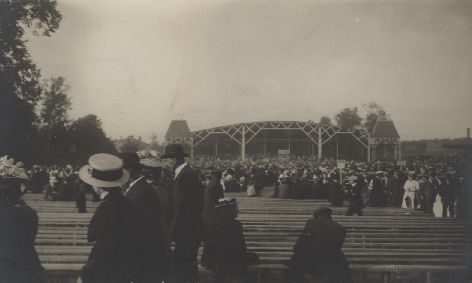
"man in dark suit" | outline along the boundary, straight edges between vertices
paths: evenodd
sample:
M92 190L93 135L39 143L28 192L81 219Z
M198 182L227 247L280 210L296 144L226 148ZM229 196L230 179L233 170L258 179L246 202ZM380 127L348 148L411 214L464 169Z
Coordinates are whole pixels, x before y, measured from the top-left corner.
M77 207L79 213L85 213L87 212L86 205L86 193L90 191L91 189L90 185L87 184L80 180L80 178L76 178L78 179L75 182L75 193L76 209Z
M346 187L346 192L348 197L350 201L350 204L348 209L346 213L346 216L351 216L355 213L356 215L361 216L363 215L362 210L364 207L364 205L362 197L362 188L359 186L358 181L358 177L354 175L349 177L349 182L350 182Z
M85 165L79 172L81 180L90 185L102 200L91 220L88 230L88 242L95 242L88 259L81 273L82 283L128 283L134 281L136 270L134 266L137 259L136 253L137 233L136 225L137 221L136 209L132 203L121 194L121 186L129 180L128 172L122 169L122 161L116 156L104 153L93 155L89 160L89 165Z
M437 183L434 177L434 175L430 174L426 180L424 184L424 187L422 192L422 196L424 200L424 211L429 214L433 214L433 206L437 193Z
M264 184L264 177L265 173L263 168L262 165L259 165L254 171L254 184L256 196L261 196Z
M197 256L198 250L203 237L204 227L202 214L204 203L204 190L202 185L198 178L198 174L184 161L187 155L180 144L170 144L165 147L165 154L160 158L171 158L175 160L174 169L174 179L172 187L172 197L173 215L170 230L171 239L175 240L175 248L174 253L176 273L176 282L199 282Z
M139 215L139 230L140 237L139 242L140 246L139 253L140 258L138 262L139 266L137 283L156 282L160 282L164 277L167 269L165 254L166 250L161 228L162 226L161 222L159 200L157 194L142 173L142 167L139 156L135 153L128 152L119 154L119 156L123 161L123 167L130 173L130 182L125 191L126 196L137 208Z
M389 179L388 189L389 205L395 207L400 207L401 205L403 193L403 183L398 171L394 171L393 175Z
M343 205L344 199L345 197L344 192L336 177L329 179L329 184L328 182L329 190L329 200L333 206L337 206L342 207Z
M352 278L348 263L341 249L345 240L346 232L345 228L331 219L332 210L326 207L322 207L314 211L313 218L308 220L302 233L293 248L294 253L288 265L289 269L286 275L286 282L299 282L302 275L306 273L313 275L320 273L328 275L329 283L348 283L352 282Z

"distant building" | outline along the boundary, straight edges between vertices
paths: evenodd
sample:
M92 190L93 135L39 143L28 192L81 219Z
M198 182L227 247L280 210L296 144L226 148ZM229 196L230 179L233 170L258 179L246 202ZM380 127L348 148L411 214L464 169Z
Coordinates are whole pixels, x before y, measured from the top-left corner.
M149 149L151 145L142 141L141 137L137 137L139 138L137 139L132 135L125 138L118 139L113 141L114 145L118 152L122 152L124 151L129 152L133 152L144 149Z
M173 143L177 143L182 144L186 153L190 155L194 155L192 149L193 139L192 134L186 120L172 120L167 131L165 135L165 140L167 144Z
M402 153L405 158L413 158L417 156L428 155L439 155L462 154L472 154L472 140L468 139L456 139L454 140L434 140L412 141L404 142L402 146Z
M371 139L370 143L372 148L372 160L395 160L401 158L401 142L400 137L396 128L392 120L378 120L374 126L370 137Z
M456 140L450 143L443 145L443 148L447 149L449 152L459 154L465 154L469 155L472 154L472 138L471 140L470 137L464 139Z

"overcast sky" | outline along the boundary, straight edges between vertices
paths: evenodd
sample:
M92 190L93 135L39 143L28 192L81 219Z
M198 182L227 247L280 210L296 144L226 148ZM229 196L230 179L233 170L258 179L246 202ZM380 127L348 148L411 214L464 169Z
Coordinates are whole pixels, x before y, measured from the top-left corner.
M72 119L91 113L98 115L108 136L115 138L132 134L148 140L153 131L162 139L171 119L186 119L193 130L235 123L265 120L317 120L324 115L332 117L344 107L360 106L374 100L383 106L390 115L403 139L463 137L467 127L472 127L472 2L443 0L406 1L251 1L59 0L59 11L65 16L58 32L49 37L30 37L29 47L33 60L40 66L44 77L63 76L71 87L69 93L73 102Z

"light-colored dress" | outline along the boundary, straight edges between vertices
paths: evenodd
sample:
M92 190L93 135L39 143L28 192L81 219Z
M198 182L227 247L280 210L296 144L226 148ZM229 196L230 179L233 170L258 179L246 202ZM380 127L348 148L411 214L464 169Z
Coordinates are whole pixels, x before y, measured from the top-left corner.
M403 197L402 208L410 208L408 209L413 210L415 209L414 204L415 197L416 193L415 192L419 190L419 185L418 181L414 180L407 180L404 185L404 192L405 190Z

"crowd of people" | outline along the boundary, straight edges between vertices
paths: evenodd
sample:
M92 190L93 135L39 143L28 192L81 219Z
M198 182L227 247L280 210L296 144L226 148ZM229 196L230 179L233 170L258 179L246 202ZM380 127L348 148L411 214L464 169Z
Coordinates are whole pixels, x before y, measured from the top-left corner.
M205 190L196 172L185 161L185 154L180 144L166 146L166 154L160 158L173 159L172 179L160 178L161 169L155 164L157 160L148 158L140 159L136 153L123 153L118 156L102 153L91 156L87 165L83 166L76 174L81 182L91 187L100 200L99 204L90 221L87 234L88 241L93 243L93 247L80 275L81 281L85 283L148 282L199 282L199 274L197 261L198 249L205 238L206 265L212 272L217 282L224 282L228 276L243 276L243 269L249 260L256 262L258 258L255 254L247 253L241 224L237 219L237 202L233 199L220 198L204 201ZM31 283L45 282L43 271L34 243L38 227L37 213L21 200L25 185L30 185L31 181L20 163L14 163L12 159L2 158L0 164L0 282ZM159 190L164 183L171 186L171 190ZM174 241L174 249L169 248Z
M376 207L400 207L413 210L420 210L438 217L463 217L466 203L464 198L470 179L470 165L465 157L458 155L452 156L432 157L412 160L408 162L407 166L398 166L393 162L375 162L371 163L355 161L348 161L342 170L337 168L336 160L326 160L319 162L310 158L302 159L263 159L247 162L235 160L223 160L212 158L202 158L191 162L200 173L203 181L208 172L215 169L224 170L222 182L225 191L232 192L242 191L247 192L248 196L260 196L264 187L274 187L273 197L299 199L316 198L329 200L334 206L342 206L345 201L358 202L361 207L367 206Z
M206 157L196 158L189 162L196 171L199 179L205 186L208 182L212 171L216 170L223 171L221 182L224 192L246 192L248 196L260 197L264 187L274 187L273 197L299 199L315 198L328 200L335 206L341 206L347 201L353 201L353 197L363 204L360 206L385 207L401 207L413 210L421 210L439 217L462 217L464 210L464 196L469 179L466 161L462 155L433 158L416 159L408 162L407 166L399 167L393 162L364 162L348 161L342 171L338 168L335 160L324 160L319 162L311 158L285 159L275 158L246 161ZM33 193L43 193L46 200L76 201L79 212L86 212L86 194L91 193L95 202L99 199L90 186L78 179L78 168L74 168L70 165L62 166L42 166L34 165L27 173L29 180L25 189ZM169 164L158 162L160 187L169 187L173 174Z
M199 246L203 243L202 266L212 271L214 282L224 282L230 278L242 283L245 267L258 262L258 255L246 250L242 225L237 219L238 207L236 199L224 197L227 192L245 192L250 196L259 197L266 186L275 186L271 198L327 198L333 206L342 206L346 199L350 202L345 215L362 215L362 209L366 206L382 207L389 206L421 210L443 217L463 217L465 202L463 196L469 185L469 164L460 156L437 159L433 158L413 161L403 168L387 162L347 162L341 171L334 160L317 161L310 159L272 159L245 161L204 158L189 160L180 144L169 144L163 156L140 156L136 153L97 154L90 157L88 164L77 170L70 166L34 167L29 171L24 171L21 165L3 157L0 166L0 214L2 229L1 237L2 243L0 271L12 282L41 282L42 268L33 244L39 224L36 213L20 199L25 189L35 193L42 193L47 200L76 200L79 212L85 212L86 193L93 193L95 199L100 202L90 222L87 237L93 246L87 262L80 273L83 283L108 282L199 282L197 258ZM307 263L318 265L325 258L333 258L326 269L333 282L351 282L349 266L341 250L346 230L331 219L332 211L326 207L315 211L294 247L294 254L288 264L287 282L295 282L307 267ZM17 260L17 249L21 249L21 261ZM435 211L438 203L442 206L439 212Z

